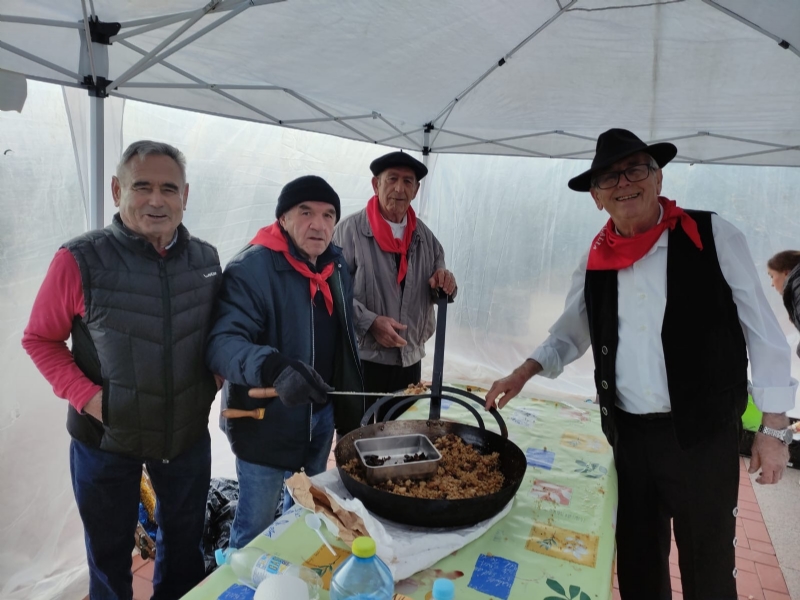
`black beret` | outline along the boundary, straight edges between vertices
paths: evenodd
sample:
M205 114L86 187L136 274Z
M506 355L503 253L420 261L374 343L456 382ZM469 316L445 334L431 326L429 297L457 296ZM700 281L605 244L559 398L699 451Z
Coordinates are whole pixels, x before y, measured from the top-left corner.
M397 151L382 156L374 160L370 165L370 169L375 177L387 169L393 167L407 167L414 171L418 182L428 174L428 169L424 164L407 153Z
M337 223L341 215L340 201L339 197L332 187L323 178L313 175L306 175L298 178L286 184L280 192L275 213L277 219L285 213L302 202L324 202L333 205L335 209Z

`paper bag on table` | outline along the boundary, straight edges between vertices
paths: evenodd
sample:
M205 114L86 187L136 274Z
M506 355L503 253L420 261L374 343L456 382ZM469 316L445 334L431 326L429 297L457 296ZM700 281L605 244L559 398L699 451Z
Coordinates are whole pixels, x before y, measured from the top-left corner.
M324 490L314 486L308 476L303 473L296 473L286 481L286 485L295 501L304 507L316 513L320 513L329 519L338 529L338 537L350 546L356 537L369 535L363 519L355 513L342 508L336 500L327 495Z

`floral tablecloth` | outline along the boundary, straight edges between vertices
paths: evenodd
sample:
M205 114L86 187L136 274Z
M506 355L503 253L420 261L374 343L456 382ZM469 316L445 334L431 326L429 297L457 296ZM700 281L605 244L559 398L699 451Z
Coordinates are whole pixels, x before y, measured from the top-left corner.
M516 398L501 411L509 431L509 436L525 453L529 467L510 513L479 538L430 568L396 584L396 592L415 600L428 600L434 578L447 577L454 581L458 600L611 600L617 494L617 485L611 449L601 431L598 411L532 398ZM287 560L316 568L327 586L332 572L350 553L345 544L327 535L336 548L335 558L305 524L302 517L306 510L296 507L250 544ZM253 591L237 585L231 569L224 567L216 571L185 597L190 600L248 600ZM442 419L474 423L473 417L462 407L445 399L442 408ZM428 409L427 400L421 400L400 418L407 419L426 418ZM488 413L485 420L490 429L498 431L497 425ZM327 592L323 592L320 600L328 600Z

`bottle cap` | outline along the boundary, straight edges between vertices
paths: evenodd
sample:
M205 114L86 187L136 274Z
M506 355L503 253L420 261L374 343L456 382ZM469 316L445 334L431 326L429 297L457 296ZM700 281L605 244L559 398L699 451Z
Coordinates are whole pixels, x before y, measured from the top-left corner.
M229 552L226 552L221 549L216 549L214 554L217 566L221 566L226 564Z
M435 580L433 586L433 598L436 600L453 600L454 597L455 587L452 581L448 579L440 578Z
M376 554L376 546L374 541L371 537L361 536L363 537L358 537L353 541L352 548L352 554L360 558L370 558Z
M214 554L216 562L216 563L219 567L225 563L225 557L223 552L222 549L216 549Z

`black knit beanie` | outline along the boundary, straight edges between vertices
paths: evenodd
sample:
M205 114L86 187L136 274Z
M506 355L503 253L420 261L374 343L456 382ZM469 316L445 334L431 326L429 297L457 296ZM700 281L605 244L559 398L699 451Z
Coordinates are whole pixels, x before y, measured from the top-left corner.
M286 184L281 191L278 199L275 214L278 219L285 213L302 202L324 202L333 205L335 209L337 223L341 215L340 200L333 188L321 177L313 175L308 175L297 178Z

